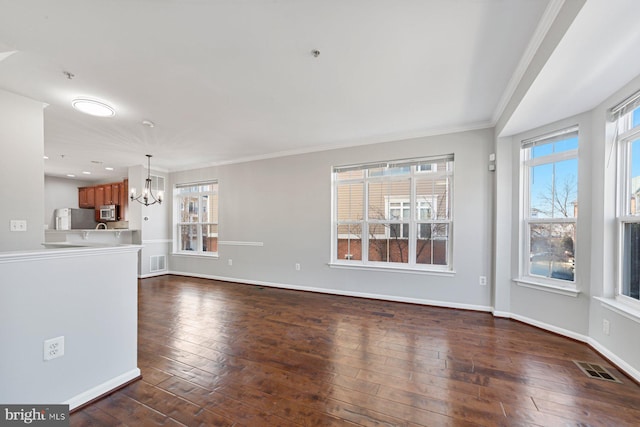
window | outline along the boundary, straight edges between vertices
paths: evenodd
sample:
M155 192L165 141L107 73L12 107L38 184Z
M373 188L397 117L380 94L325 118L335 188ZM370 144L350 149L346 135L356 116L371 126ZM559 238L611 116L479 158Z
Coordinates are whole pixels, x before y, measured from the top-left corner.
M533 280L563 286L575 286L575 265L576 231L578 211L578 127L573 127L522 142L523 178L522 200L523 204L523 244L522 275Z
M451 270L451 238L452 226L451 203L453 176L453 154L427 159L416 159L351 166L335 167L333 173L334 197L334 215L333 262L338 264L396 267L427 270Z
M640 308L640 105L640 100L635 98L640 98L640 94L636 94L620 106L614 108L615 113L613 118L617 123L617 141L619 153L618 205L618 223L620 240L619 251L619 280L617 294L622 301L633 304Z
M188 254L211 255L217 255L218 249L218 185L216 181L201 183L176 185L175 200L178 223L176 229L177 237L176 252Z

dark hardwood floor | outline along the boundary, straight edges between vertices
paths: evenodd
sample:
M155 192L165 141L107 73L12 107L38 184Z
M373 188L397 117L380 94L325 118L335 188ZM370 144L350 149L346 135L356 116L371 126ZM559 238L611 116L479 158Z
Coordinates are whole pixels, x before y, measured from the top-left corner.
M144 378L72 414L71 426L162 425L217 426L530 426L640 426L640 388L586 345L517 322L498 318L485 313L293 291L172 276L144 279L139 282L139 341L138 362ZM592 362L606 367L621 383L588 378L572 360Z

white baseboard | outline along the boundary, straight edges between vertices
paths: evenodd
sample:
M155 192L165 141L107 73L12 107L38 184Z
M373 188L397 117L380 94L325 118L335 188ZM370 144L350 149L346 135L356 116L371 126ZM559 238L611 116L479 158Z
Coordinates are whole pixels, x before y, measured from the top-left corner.
M173 273L171 273L166 270L161 271L155 272L139 275L138 278L142 279L147 278L165 275L171 274L175 274Z
M138 367L105 382L82 393L81 393L62 403L69 405L69 409L71 410L84 404L115 389L128 382L142 375Z
M492 315L493 313L494 317L506 318L510 318L512 317L511 313L507 312L492 310Z
M581 342L588 343L589 337L578 333L533 319L523 316L516 314L510 313L509 317L527 324L564 336L568 337Z
M399 302L450 308L478 311L491 312L492 308L488 306L475 305L416 298L393 296L392 295L356 292L334 289L285 284L234 278L202 274L198 274L175 271L170 271L168 274L194 277L238 283L285 289L314 292L333 295L347 296L372 299Z

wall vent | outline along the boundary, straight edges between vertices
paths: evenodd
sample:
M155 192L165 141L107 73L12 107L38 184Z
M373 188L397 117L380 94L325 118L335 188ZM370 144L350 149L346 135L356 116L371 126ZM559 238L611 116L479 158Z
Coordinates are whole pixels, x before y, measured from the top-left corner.
M612 375L607 369L600 365L593 363L586 362L582 361L574 361L574 362L588 377L607 381L620 383L622 382Z
M164 177L156 175L152 175L150 176L151 180L151 189L154 194L157 194L158 190L164 192L165 190L165 181Z
M154 255L150 256L150 272L153 272L162 271L166 269L166 259L165 255Z

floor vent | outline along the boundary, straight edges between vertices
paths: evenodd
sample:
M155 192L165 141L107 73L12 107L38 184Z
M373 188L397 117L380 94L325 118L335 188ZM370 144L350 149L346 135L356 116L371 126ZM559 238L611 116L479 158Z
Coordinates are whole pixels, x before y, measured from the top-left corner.
M150 256L150 272L153 272L162 271L166 269L166 259L165 255L152 255L154 256Z
M597 364L574 360L574 362L588 377L613 382L621 383L622 382L615 377L605 368Z

